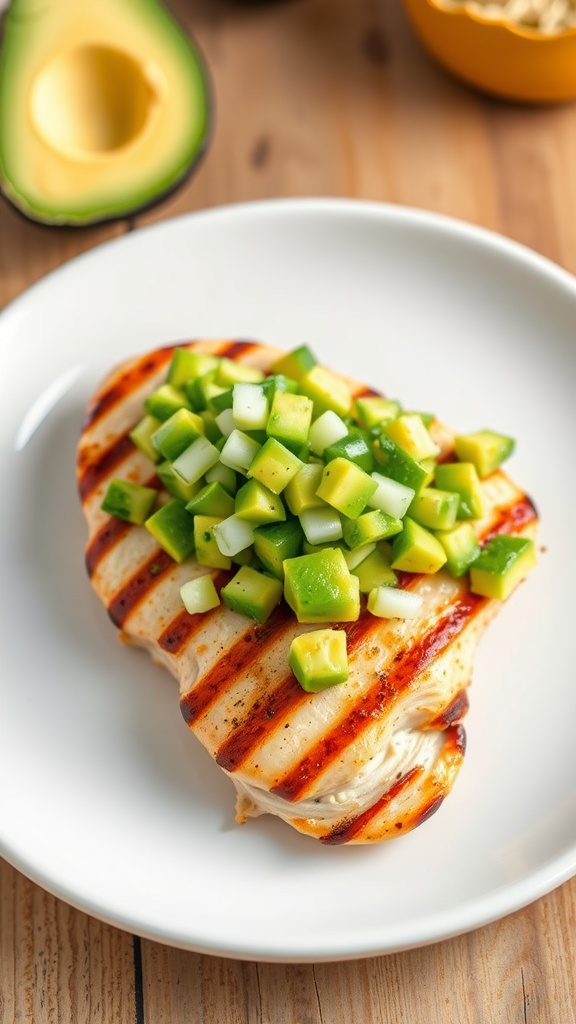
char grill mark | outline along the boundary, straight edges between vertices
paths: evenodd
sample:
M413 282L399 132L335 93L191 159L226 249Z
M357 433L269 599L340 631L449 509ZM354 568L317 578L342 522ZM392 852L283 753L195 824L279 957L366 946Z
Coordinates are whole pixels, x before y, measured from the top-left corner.
M537 511L535 505L528 496L524 495L520 500L501 512L498 520L483 538L484 543L491 539L496 535L504 533L513 534L537 519Z
M115 595L109 603L107 608L108 614L112 621L118 628L122 628L128 617L155 586L165 573L175 565L174 560L166 553L162 549L158 549L139 569Z
M185 720L190 727L217 702L223 694L250 665L264 654L266 648L275 644L285 628L289 626L293 612L283 601L273 612L266 622L261 626L248 628L236 642L223 653L219 660L201 680L187 693L182 696L180 706Z
M427 728L441 730L458 723L467 713L469 709L469 700L467 690L462 688L454 697L448 706L436 717L429 722Z
M487 604L487 599L466 592L462 597L458 599L441 620L409 650L398 652L390 669L383 678L379 678L375 684L348 713L346 717L325 734L273 790L275 794L291 802L301 800L314 782L361 733L396 700L418 674L431 664L434 658L441 654L471 620Z
M282 719L310 699L310 694L302 689L291 672L285 676L274 690L257 702L257 706L253 706L247 717L220 747L215 758L219 766L230 772L237 770L246 760L275 730ZM334 628L346 630L347 635L347 648L349 656L356 650L375 627L375 619L365 611L359 620L349 623L336 624Z
M86 549L85 560L87 571L91 579L99 563L119 541L123 539L134 526L130 522L110 517L90 541ZM158 489L162 486L159 477L155 474L144 482L144 486Z
M216 763L222 768L230 773L238 769L250 754L267 739L277 726L278 720L299 707L305 699L301 688L294 676L290 675L285 677L272 692L253 704L251 712L241 725L231 735L219 749L215 757Z
M93 425L113 408L128 397L133 392L139 388L152 376L168 363L177 344L161 348L141 358L132 368L128 370L91 405L87 412L83 427L84 431Z
M399 779L370 807L355 816L337 824L329 833L320 837L320 841L326 845L342 845L358 838L382 812L423 774L424 769L420 765L416 765ZM443 786L440 778L433 778L426 788L431 790L430 794L425 794L425 800L405 821L401 818L395 822L395 828L399 831L403 830L408 831L426 821L439 809L446 795L445 791L438 791L438 786ZM446 766L463 758L465 747L465 732L462 726L458 724L450 727L446 730L446 737L443 747L441 761ZM451 789L448 783L447 790Z
M189 346L194 343L182 341L166 346L142 357L135 365L120 376L94 403L87 412L83 426L83 432L88 429L136 390L143 386L147 380L156 375L163 366L167 366L176 348ZM219 355L234 359L238 358L254 348L258 348L258 343L251 341L228 341L222 343L218 351Z
M133 527L131 523L118 519L110 518L92 539L87 547L85 557L86 570L91 579L99 563L118 542L124 538Z
M372 692L372 704L368 710L369 696L363 698L361 704L344 722L324 738L273 792L293 802L301 798L306 788L370 722L371 716L381 710L396 692L403 689L464 627L472 616L487 600L467 592L443 621L414 648L402 656L385 682L380 681ZM291 674L286 676L275 690L258 704L216 753L217 764L229 772L237 770L271 734L277 727L280 720L309 698L299 687ZM379 629L378 620L365 612L357 622L340 624L335 627L347 631L347 648L350 655L369 631ZM226 657L217 679L212 674L203 684L210 690L210 704L218 700L223 688L234 682L234 661ZM182 698L181 708L189 725L208 708L202 703L191 719L187 714L189 700L193 705L197 692L197 687ZM502 513L499 528L503 530L508 521L517 529L516 505ZM405 573L400 582L402 586L414 583L417 577ZM522 500L523 516L527 515L526 503ZM237 676L246 666L245 662L237 672Z
M135 451L132 440L125 434L118 438L113 445L96 458L86 462L80 467L81 471L78 482L78 486L81 502L84 504L98 485L128 457Z
M392 787L376 801L373 805L357 816L340 823L325 836L320 837L320 841L326 845L342 845L357 837L372 820L395 800L402 792L416 781L417 777L423 773L423 768L417 765L398 779Z
M246 340L227 341L218 354L234 360L238 359L253 350L261 347L258 342Z
M157 642L162 649L174 655L179 654L191 640L195 636L204 628L208 621L218 613L218 607L202 613L191 615L184 609L173 619L160 635ZM212 577L215 586L218 591L232 578L232 572L222 571Z

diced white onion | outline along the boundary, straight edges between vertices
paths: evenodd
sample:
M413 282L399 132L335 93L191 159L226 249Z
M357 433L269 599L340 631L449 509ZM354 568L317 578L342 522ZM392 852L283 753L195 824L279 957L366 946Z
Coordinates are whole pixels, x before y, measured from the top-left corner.
M232 557L251 545L254 540L255 523L240 519L237 515L232 515L213 526L213 532L218 548L222 554L228 557Z
M422 596L416 593L390 586L380 586L370 591L367 602L368 609L374 616L385 618L401 618L406 619L415 617L419 614L422 604Z
M205 473L209 469L219 461L220 454L217 448L204 436L198 436L172 464L173 470L188 484L198 481Z
M268 418L268 404L266 396L263 390L258 384L246 383L236 383L233 387L233 404L232 409L235 426L242 430L265 429Z
M377 472L372 472L371 477L378 485L376 490L366 502L370 508L379 509L398 519L402 519L415 495L415 490L390 478L384 476Z
M328 506L305 510L300 513L299 520L308 543L315 545L337 541L343 536L341 519L335 509Z
M191 614L195 614L204 612L216 607L220 604L220 599L215 587L212 577L208 574L205 574L187 582L180 587L180 595L187 611Z
M341 418L332 410L327 410L316 419L311 425L309 431L309 441L313 452L321 456L326 447L348 435L348 428Z
M234 429L227 439L220 453L220 461L226 466L234 470L245 474L255 457L261 446L253 439L238 429Z

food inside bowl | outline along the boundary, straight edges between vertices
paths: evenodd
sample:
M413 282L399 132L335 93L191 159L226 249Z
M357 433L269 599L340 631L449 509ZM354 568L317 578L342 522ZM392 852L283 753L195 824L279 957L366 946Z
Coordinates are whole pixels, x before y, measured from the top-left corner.
M576 0L438 0L438 5L449 10L464 9L492 21L507 22L511 24L533 29L547 35L558 33L576 26Z

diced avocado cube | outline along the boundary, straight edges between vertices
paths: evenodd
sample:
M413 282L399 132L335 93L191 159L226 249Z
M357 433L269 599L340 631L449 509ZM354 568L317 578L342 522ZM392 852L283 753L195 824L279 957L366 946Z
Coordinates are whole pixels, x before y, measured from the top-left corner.
M371 552L356 566L351 571L358 577L360 593L367 594L376 587L385 586L395 586L397 582L397 575L391 567L391 550L388 544L380 544Z
M286 520L286 512L281 498L255 479L250 479L238 490L235 499L235 506L233 510L239 518L248 520L259 525Z
M340 416L348 415L352 407L352 395L348 383L322 366L317 365L303 375L300 381L300 390L314 402L314 418L318 417L327 410L332 410Z
M276 392L283 392L298 393L298 382L294 379L284 374L272 374L264 379L260 386L261 386L271 406Z
M485 478L500 466L513 452L515 445L514 439L488 429L483 429L469 434L456 436L455 441L455 449L458 459L462 462L470 462L474 464L480 478Z
M303 445L307 444L313 409L313 402L305 396L284 391L277 391L274 396L266 426L266 432L269 437L275 438L298 455Z
M428 474L428 478L425 485L426 486L432 483L437 463L435 458L428 458L426 459L422 459L419 464Z
M298 457L275 438L269 438L256 454L248 469L248 477L256 479L275 494L280 494L302 466L302 462Z
M188 581L180 587L180 595L184 605L189 614L197 614L206 612L219 606L220 600L212 578L208 573Z
M222 357L219 362L216 377L216 383L227 388L231 387L236 383L258 383L264 380L265 375L260 369L241 362L230 359L226 357Z
M317 490L318 495L348 518L357 518L365 508L370 497L376 490L377 482L355 464L344 458L338 457L330 462L324 467L321 482Z
M204 424L200 417L188 409L180 409L159 426L152 436L152 442L157 451L166 459L173 461L179 457L194 440L203 434Z
M201 378L199 382L199 392L202 398L202 406L201 413L209 410L214 412L214 402L218 400L223 395L227 395L230 389L223 387L207 377L208 378Z
M182 390L170 384L167 383L162 385L144 400L144 407L147 413L153 416L162 422L166 420L181 408L190 409L190 404L186 395Z
M234 499L219 482L213 482L202 486L186 505L187 510L194 515L204 515L225 518L232 514L236 508Z
M344 518L343 523L343 537L349 548L353 549L370 543L379 541L393 536L401 531L403 527L402 520L391 516L381 510L372 510L362 514L356 519Z
M216 369L210 369L205 373L186 382L185 386L185 390L192 407L195 411L200 412L206 409L208 404L209 399L213 396L212 388L215 383L216 373Z
M448 531L437 531L436 536L444 548L447 556L446 567L451 574L456 577L462 576L479 555L481 549L472 525L469 521L461 521Z
M289 655L289 665L303 689L309 692L318 692L331 686L345 682L349 676L347 649L347 638L344 630L324 629L313 631L296 636L291 643Z
M429 468L422 466L414 459L398 444L383 432L374 442L374 453L376 461L382 469L384 476L397 481L417 493L430 482L431 477Z
M460 501L457 518L464 520L483 518L484 512L484 500L481 485L476 468L472 462L456 462L437 465L435 472L435 486L441 489L458 493L460 497Z
M420 416L414 413L403 413L394 420L386 422L383 427L384 433L393 440L411 456L414 460L418 462L424 459L435 458L441 450L433 439Z
M208 516L196 514L193 518L193 527L196 561L201 565L218 569L231 569L231 558L223 555L216 542L213 531L215 526L222 522L221 517Z
M415 496L409 507L408 515L421 525L432 530L450 530L456 523L460 502L460 497L457 493L438 489L433 487L425 487L419 494Z
M234 426L243 431L265 430L269 417L269 408L267 398L260 384L245 382L236 382L232 388L233 395L232 410Z
M506 600L517 586L536 565L536 550L534 541L528 538L516 536L498 535L488 541L470 568L470 588L473 593L490 598Z
M233 405L233 388L224 388L216 385L218 392L210 396L208 403L208 408L216 415L226 409L231 409Z
M199 482L187 483L174 471L172 464L169 460L165 460L157 466L158 476L164 486L171 496L187 503L197 494L201 486Z
M276 577L283 580L284 576L283 561L300 555L303 539L303 532L298 520L291 520L281 523L276 523L257 527L254 531L254 552L264 567Z
M155 489L129 481L114 478L109 483L103 500L100 507L110 515L138 525L143 524L154 506L158 493Z
M348 621L357 621L360 611L359 586L357 577L350 574L341 550L337 548L328 548L318 552L284 560L284 596L300 623Z
M254 552L253 543L238 552L233 556L231 558L232 563L240 566L245 565L249 565L261 571L262 567Z
M412 415L416 415L420 417L424 424L427 429L430 430L430 428L435 421L436 418L434 414L426 412L411 410L403 410L404 413Z
M145 526L160 545L176 562L182 562L194 551L194 519L186 510L183 502L175 499L161 507L146 520Z
M231 610L246 615L260 623L265 622L281 599L283 587L281 581L266 575L248 566L242 566L234 576L221 590L221 598Z
M198 436L172 463L174 471L188 483L192 483L200 479L210 467L219 461L220 452L205 436Z
M377 426L385 421L396 419L400 414L402 410L399 402L378 396L363 396L356 399L354 403L354 410L356 418L361 427L368 429Z
M317 360L310 348L306 345L302 345L289 352L275 360L271 367L272 374L282 374L299 382L303 375L313 369L317 364Z
M174 351L167 375L167 381L177 387L181 387L191 380L202 376L210 371L215 371L219 362L219 358L213 355L199 352L181 347L177 347Z
M161 421L156 418L149 415L144 415L129 433L129 436L135 446L155 464L162 458L160 454L152 443L152 437L155 432L161 425Z
M354 429L345 437L327 446L324 450L323 456L326 462L331 461L336 458L343 457L353 462L367 473L371 474L375 467L372 442L368 434L360 429Z
M317 495L317 489L321 482L323 469L322 464L310 463L304 463L287 485L283 492L283 497L291 512L295 515L300 515L303 511L325 505L324 500Z
M403 520L403 530L392 540L392 568L413 573L434 574L445 564L447 558L444 548L434 535L406 515Z

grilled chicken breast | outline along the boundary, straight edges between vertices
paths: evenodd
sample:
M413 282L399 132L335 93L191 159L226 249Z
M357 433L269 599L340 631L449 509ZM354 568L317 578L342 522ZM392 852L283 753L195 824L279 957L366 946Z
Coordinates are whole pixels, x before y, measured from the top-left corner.
M337 625L348 634L349 682L317 693L305 693L287 666L291 638L313 626L301 626L283 600L263 626L223 606L192 617L185 610L178 592L182 583L210 570L218 590L232 574L203 568L191 558L178 565L161 549L146 528L109 517L100 506L109 481L115 477L160 487L153 464L133 446L127 434L141 417L143 399L163 381L174 347L165 347L128 361L113 371L97 390L87 411L78 449L77 472L79 493L88 526L86 564L91 583L124 641L145 649L179 681L182 717L237 788L237 821L264 813L274 813L298 830L328 844L369 843L404 834L432 814L451 790L464 757L465 739L463 724L477 641L502 603L472 594L465 583L441 571L432 576L404 575L399 582L423 595L421 611L417 619L379 619L364 610L358 621ZM488 513L475 527L482 540L499 533L535 535L538 517L529 498L499 469L482 482ZM185 344L266 369L280 353L276 349L246 341L199 341ZM431 430L446 455L452 446L452 432L436 423ZM370 390L350 382L356 395Z

